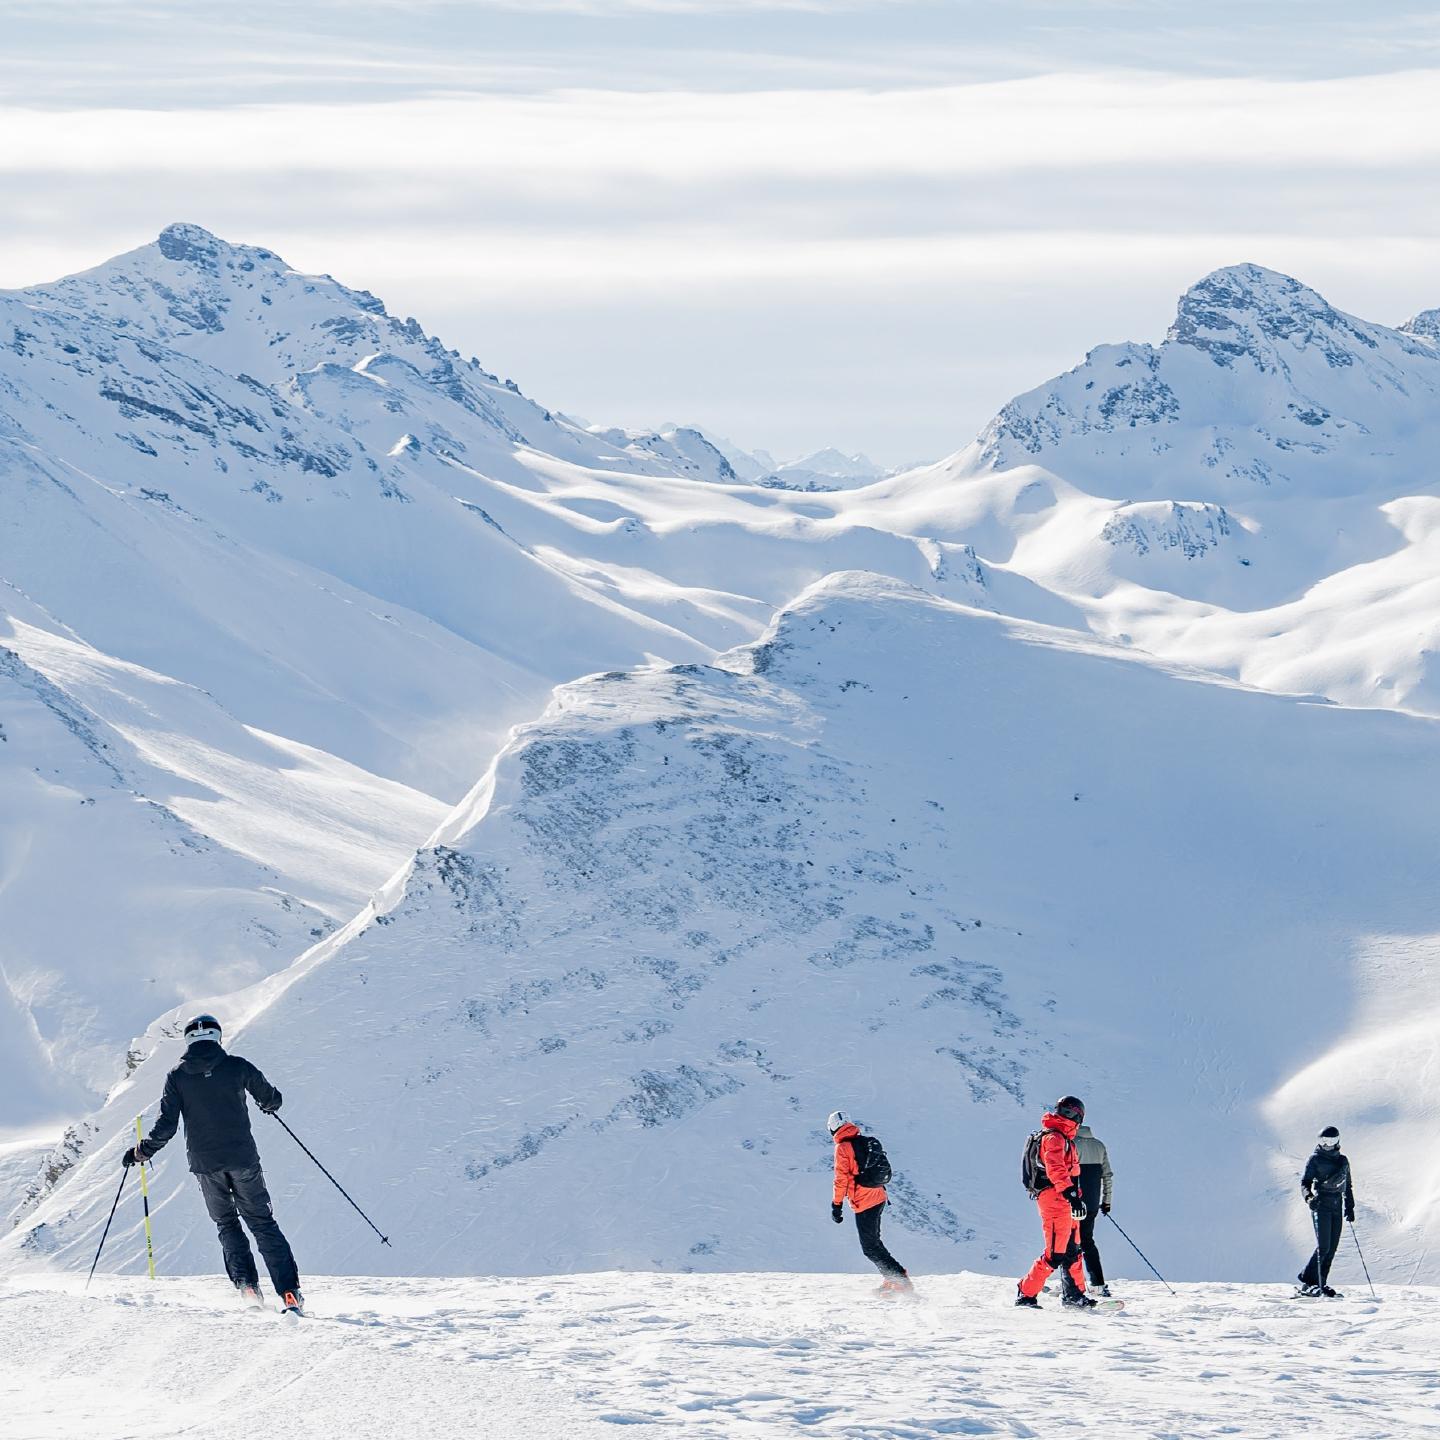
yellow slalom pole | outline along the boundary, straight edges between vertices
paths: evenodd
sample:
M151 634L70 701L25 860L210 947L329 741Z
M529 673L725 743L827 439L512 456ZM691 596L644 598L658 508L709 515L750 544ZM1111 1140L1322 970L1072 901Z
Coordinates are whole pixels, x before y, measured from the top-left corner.
M144 1216L144 1223L147 1249L148 1271L150 1280L155 1279L155 1266L146 1174L144 1162L140 1162L139 1166ZM135 1122L137 1145L143 1142L142 1117L137 1115Z

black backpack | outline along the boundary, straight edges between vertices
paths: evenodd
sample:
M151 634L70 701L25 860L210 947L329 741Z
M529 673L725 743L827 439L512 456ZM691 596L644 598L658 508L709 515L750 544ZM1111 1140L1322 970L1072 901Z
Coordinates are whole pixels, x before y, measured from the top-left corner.
M1026 1141L1022 1154L1021 1171L1022 1184L1029 1195L1034 1198L1047 1189L1053 1188L1053 1182L1049 1179L1039 1153L1040 1144L1047 1134L1056 1133L1042 1128L1030 1134ZM1073 1144L1066 1138L1067 1150Z
M858 1171L854 1181L857 1185L868 1188L879 1188L889 1184L892 1178L892 1169L880 1140L875 1136L857 1135L848 1138L848 1142L852 1147Z

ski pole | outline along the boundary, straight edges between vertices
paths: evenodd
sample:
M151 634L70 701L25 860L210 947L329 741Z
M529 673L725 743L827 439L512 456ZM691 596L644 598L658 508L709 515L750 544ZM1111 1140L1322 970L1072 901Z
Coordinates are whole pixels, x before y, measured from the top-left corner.
M1349 1221L1350 1228L1365 1275L1374 1300L1379 1301L1369 1273L1353 1221Z
M137 1155L137 1163L139 1164L147 1253L148 1273L151 1280L155 1279L155 1269L150 1211L148 1200L148 1187L144 1162ZM143 1142L142 1117L137 1115L135 1122L137 1138L137 1148Z
M384 1245L388 1246L392 1243L379 1229L309 1149L299 1138L278 1113L271 1111L273 1116L313 1162L378 1236Z
M1107 1217L1131 1247L1171 1294L1177 1294L1174 1290L1119 1224L1110 1213L1105 1212Z
M127 1166L122 1172L120 1184L117 1188L116 1194L93 1261L88 1275L85 1289L87 1290L92 1279L118 1205L118 1202L129 1174L129 1170Z

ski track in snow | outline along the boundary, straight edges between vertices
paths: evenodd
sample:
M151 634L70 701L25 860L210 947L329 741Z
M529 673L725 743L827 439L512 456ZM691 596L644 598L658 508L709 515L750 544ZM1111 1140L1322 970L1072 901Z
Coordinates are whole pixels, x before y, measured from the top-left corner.
M1068 1314L1049 1291L1043 1313L1015 1311L1007 1278L969 1274L923 1278L917 1300L878 1300L866 1276L605 1274L533 1279L311 1279L306 1321L233 1308L219 1277L149 1281L98 1276L88 1297L78 1277L19 1277L0 1288L8 1347L0 1364L0 1392L9 1440L164 1440L198 1433L219 1440L276 1430L320 1440L408 1440L437 1435L547 1437L658 1436L810 1435L886 1440L955 1435L1171 1437L1341 1435L1358 1440L1440 1433L1436 1290L1382 1286L1381 1301L1300 1302L1275 1285L1190 1285L1171 1298L1156 1282L1126 1284L1129 1311L1106 1319Z

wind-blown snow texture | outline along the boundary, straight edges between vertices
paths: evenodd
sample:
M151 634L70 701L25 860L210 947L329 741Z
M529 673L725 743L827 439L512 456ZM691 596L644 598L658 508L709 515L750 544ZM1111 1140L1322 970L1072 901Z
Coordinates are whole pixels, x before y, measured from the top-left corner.
M928 1280L918 1302L880 1303L859 1279L778 1274L714 1277L595 1274L538 1280L342 1280L317 1289L304 1323L234 1310L217 1281L97 1279L89 1297L79 1295L80 1280L0 1282L0 1310L8 1322L0 1386L10 1440L169 1440L194 1435L241 1440L282 1427L313 1440L416 1440L450 1434L548 1440L623 1435L722 1440L741 1434L899 1440L956 1435L1169 1437L1280 1440L1313 1435L1400 1440L1436 1431L1435 1290L1387 1287L1378 1306L1355 1295L1322 1314L1256 1286L1185 1287L1172 1299L1155 1283L1127 1287L1134 1309L1110 1321L1016 1311L988 1277L965 1275Z
M1436 848L1434 483L1440 356L1427 315L1396 331L1345 317L1298 283L1250 265L1215 273L1188 292L1164 345L1101 347L1075 371L1010 404L969 450L903 476L773 484L760 462L691 428L604 432L549 412L365 295L181 225L96 272L0 298L0 560L9 666L31 747L0 746L0 777L28 806L9 821L3 957L22 1123L109 1099L42 1162L6 1167L18 1225L1 1250L7 1267L88 1263L133 1113L155 1102L185 1007L223 1007L233 1038L286 1089L293 1123L329 1145L404 1244L393 1256L344 1223L286 1138L265 1121L275 1194L309 1269L519 1273L614 1266L830 1268L854 1252L826 1220L824 1113L842 1103L883 1134L900 1171L889 1229L915 1266L1015 1269L1035 1247L1014 1155L1041 1102L1080 1087L1118 1158L1125 1209L1181 1276L1289 1274L1307 1233L1293 1178L1320 1123L1345 1128L1380 1273L1432 1280L1434 1171L1414 1159L1432 1126L1436 905L1422 860ZM212 1269L215 1245L175 1146L156 1175L165 1265ZM284 960L345 916L438 823L418 854L352 922L284 969ZM516 731L478 787L442 825L443 806L560 681L551 710ZM74 889L63 848L103 883L57 933L50 917ZM112 1241L116 1266L140 1264L133 1224ZM1261 692L1311 690L1368 710Z

